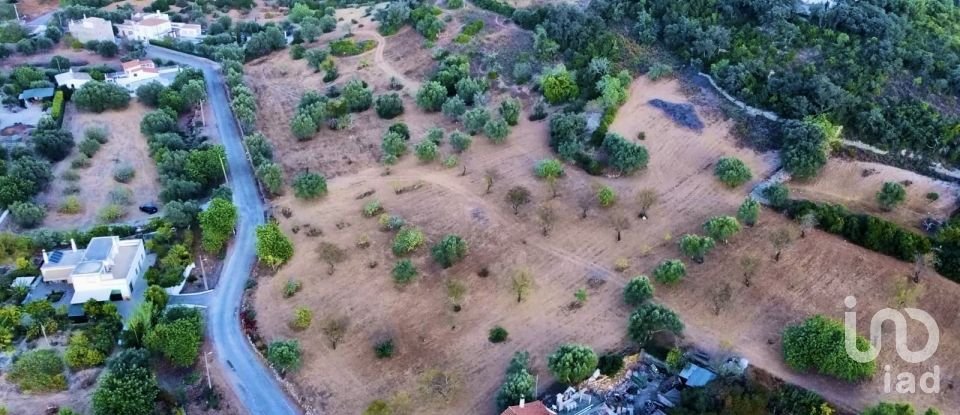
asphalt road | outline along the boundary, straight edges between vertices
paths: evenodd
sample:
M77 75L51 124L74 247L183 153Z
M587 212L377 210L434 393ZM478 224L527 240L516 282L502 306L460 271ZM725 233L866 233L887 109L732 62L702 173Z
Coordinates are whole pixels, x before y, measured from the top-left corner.
M238 209L238 222L236 240L228 249L219 283L215 290L203 299L207 309L206 332L214 347L214 357L220 364L227 382L248 412L255 415L266 414L274 415L299 414L300 410L289 398L280 386L269 369L262 364L241 329L238 312L246 281L251 273L255 260L255 228L264 222L263 205L258 193L252 169L246 158L241 141L241 134L230 109L223 78L216 63L202 58L148 45L146 49L148 56L177 62L184 65L201 69L204 73L208 96L207 101L212 110L215 124L225 149L229 168L229 184L233 191L233 201Z

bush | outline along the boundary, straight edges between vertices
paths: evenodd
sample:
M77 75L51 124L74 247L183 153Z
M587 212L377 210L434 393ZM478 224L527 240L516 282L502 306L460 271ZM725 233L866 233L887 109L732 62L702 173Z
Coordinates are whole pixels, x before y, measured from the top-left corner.
M376 98L375 105L375 109L379 117L385 119L391 119L403 114L404 110L402 101L400 97L397 93L389 93L391 94L380 95Z
M555 179L565 175L565 170L563 165L559 160L553 159L543 159L538 162L534 168L534 172L537 177L543 179Z
M121 186L117 186L109 192L108 196L111 202L111 203L119 205L128 205L132 202L133 194L132 190L128 188Z
M298 292L302 289L302 282L296 280L290 279L284 285L282 289L282 296L285 298L290 298L294 296Z
M623 295L625 303L632 306L637 306L653 298L654 290L647 276L641 275L633 278L628 282L624 289Z
M854 382L871 378L876 370L876 361L861 363L854 360L845 349L845 330L843 324L839 322L820 315L816 315L797 325L790 326L785 329L783 335L783 352L786 363L793 369L802 371L815 370L820 373L850 382ZM868 341L861 336L857 336L856 343L858 350L865 351L870 347Z
M763 189L763 196L766 197L771 205L776 208L785 208L789 201L789 190L784 184L774 184Z
M64 360L54 349L37 349L23 353L13 364L7 375L8 380L14 383L24 392L53 392L67 389Z
M551 372L557 380L567 385L574 385L586 379L593 373L597 366L598 362L598 357L589 347L577 344L563 344L553 353L548 358L547 365Z
M749 197L739 206L737 213L737 218L742 222L748 226L754 226L758 219L761 207L759 202L750 197Z
M58 212L64 214L76 214L82 212L82 206L79 200L76 196L67 196L58 208Z
M614 205L617 200L617 196L613 189L608 186L603 185L598 189L597 194L597 200L599 205L604 208L608 208Z
M298 370L302 364L302 354L298 340L275 340L270 343L267 348L267 361L277 370L282 374Z
M127 164L122 164L113 169L113 176L114 180L120 183L129 183L135 176L136 171L133 167Z
M703 263L705 257L715 246L715 240L708 236L703 236L692 234L685 234L680 240L679 244L681 252L691 258L697 263Z
M127 214L126 210L123 206L115 204L110 204L101 209L98 214L98 220L102 223L112 223L117 221L123 218Z
M461 153L465 151L469 148L472 143L470 136L459 131L455 131L449 135L449 139L450 143L454 150Z
M398 158L407 152L406 141L400 133L389 131L382 137L381 149L385 156L390 156L394 158Z
M709 219L703 226L706 233L714 240L726 243L732 236L739 232L741 228L739 222L735 218L728 216L716 216Z
M500 326L495 326L489 330L488 339L491 343L497 344L495 343L501 343L507 340L508 336L508 331Z
M446 116L452 120L457 120L467 111L466 102L458 96L452 96L445 100L441 107L441 112Z
M623 356L616 353L605 353L599 357L598 366L600 373L606 376L615 376L623 367Z
M415 100L418 106L428 112L435 112L440 110L447 98L447 88L441 83L435 81L431 81L424 84L417 93Z
M677 314L663 305L651 303L643 303L630 316L628 322L628 336L635 342L642 346L647 344L655 333L662 332L670 332L675 334L679 334L683 331L684 326Z
M130 97L126 89L116 84L97 81L92 81L86 83L73 94L72 100L80 109L99 113L109 109L122 109L127 107Z
M426 242L425 236L419 229L408 227L400 230L395 237L392 249L393 253L397 256L403 256L411 253Z
M876 199L882 210L887 211L892 211L906 200L906 190L901 184L893 182L884 182L880 191L877 192Z
M372 200L364 205L362 212L364 217L373 217L379 215L385 211L380 201L376 200Z
M324 176L316 173L306 172L298 175L294 180L292 186L293 187L295 196L302 199L315 199L326 194L327 192L327 184Z
M347 82L344 86L341 93L349 111L354 112L361 112L369 109L373 102L373 97L371 89L367 88L365 82L355 79Z
M416 145L414 150L418 158L421 162L428 163L434 161L439 155L439 149L438 145L434 142L429 140L424 140Z
M70 163L70 167L74 169L88 168L91 165L89 157L83 154L78 154Z
M384 359L392 357L394 353L394 344L392 339L388 339L377 343L374 347L375 356L379 359Z
M502 144L506 139L509 132L509 128L506 122L501 118L489 120L483 125L484 133L493 144Z
M46 214L45 209L40 206L30 202L15 202L9 206L10 214L14 222L19 226L25 228L32 228L41 224Z
M729 187L734 188L746 183L752 179L752 174L750 170L741 160L730 157L724 157L719 160L715 166L714 172L718 179Z
M464 128L468 134L475 135L484 129L484 127L490 119L490 114L485 108L477 107L465 112L463 116L463 122Z
M670 285L677 283L686 275L686 271L684 263L679 260L667 260L660 263L656 268L653 273L655 280L660 283Z
M31 142L36 153L53 162L57 162L62 160L67 157L74 145L73 137L69 132L61 130L46 130L36 129L31 135Z
M86 140L92 140L102 144L109 142L107 130L101 127L91 127L86 129L84 135Z
M98 141L89 139L85 139L78 144L78 149L80 153L88 157L92 157L100 150L101 145Z
M256 250L258 259L275 269L287 262L294 255L294 246L280 229L276 222L271 222L266 224L258 226L256 230Z
M304 307L296 307L294 311L294 316L290 323L290 327L295 330L301 331L307 329L311 324L313 316L312 312L308 308Z
M467 243L460 237L456 235L446 235L436 244L432 248L431 252L434 260L444 268L448 268L460 261L467 255L468 249Z
M414 264L408 259L402 259L396 263L391 273L395 282L399 285L404 285L408 284L414 280L418 274L418 272Z

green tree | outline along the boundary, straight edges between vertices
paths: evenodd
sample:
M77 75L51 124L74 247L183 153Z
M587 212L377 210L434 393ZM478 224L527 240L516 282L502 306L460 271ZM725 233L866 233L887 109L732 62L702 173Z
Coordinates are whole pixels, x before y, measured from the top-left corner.
M641 345L644 345L651 340L656 333L665 332L670 332L675 334L679 334L683 331L684 326L678 315L668 308L662 305L653 303L645 303L641 305L630 315L628 323L628 336L635 342Z
M341 95L345 101L350 112L361 112L369 109L373 102L373 97L371 89L367 88L365 82L355 79L346 83L342 90Z
M460 261L468 254L468 244L459 236L450 234L445 236L436 244L432 247L431 252L434 260L444 268L448 268Z
M134 415L148 415L154 412L155 402L160 390L156 377L148 366L146 354L140 349L131 349L121 353L110 362L106 373L101 378L92 400L94 415L113 415L117 414Z
M311 325L313 316L312 311L308 308L299 306L294 309L294 316L290 323L291 328L301 331L307 329Z
M666 260L660 263L655 269L653 273L654 277L659 283L666 284L674 284L678 282L686 275L686 271L684 263L682 261L674 259L675 260Z
M628 305L637 306L653 298L654 289L647 276L643 275L639 275L631 279L624 288L623 294L624 300Z
M876 370L876 361L863 363L853 360L846 351L845 344L846 330L841 322L819 315L815 315L802 323L787 327L784 331L782 336L784 359L791 368L802 371L815 370L820 373L850 382L854 382L871 378ZM857 336L856 343L858 350L865 351L871 347L866 339L861 336Z
M530 202L532 195L528 188L521 186L514 186L508 190L505 196L506 201L511 205L515 215L518 215L520 207Z
M261 181L268 192L272 195L279 195L283 193L283 172L279 165L275 163L266 163L257 168L257 176Z
M193 365L199 354L203 339L201 315L194 309L179 311L173 311L177 309L169 309L164 319L166 320L155 325L147 334L144 340L146 347L153 352L161 355L176 366L183 367L189 367ZM184 313L178 318L170 320L169 316L179 313Z
M416 228L406 227L399 231L395 237L392 249L393 253L397 256L403 256L411 253L426 242L426 239L422 231Z
M719 180L731 188L737 187L751 180L753 175L750 170L743 161L732 157L725 157L718 160L715 166L714 173Z
M535 397L536 378L530 373L528 355L524 352L517 352L514 356L507 370L504 381L498 391L496 397L496 401L498 410L505 410L508 406L517 404L522 399L528 401L533 401Z
M876 405L866 408L860 415L914 415L915 413L914 409L910 404L904 403L894 403L882 402Z
M587 378L593 373L597 366L598 362L598 357L592 349L587 346L578 344L563 344L556 349L552 354L548 356L547 366L555 378L562 383L569 385L574 385Z
M84 332L80 331L71 335L64 357L67 365L74 370L83 369L100 365L106 360L105 354L93 346L90 340Z
M617 196L614 190L610 186L603 185L598 188L596 197L599 205L604 208L608 208L614 205L617 200Z
M725 243L734 235L742 229L736 218L728 216L714 216L704 223L703 228L709 237L716 241L719 241Z
M298 112L291 121L290 127L293 134L299 141L304 141L312 138L317 132L319 128L313 119L309 114L302 112Z
M608 163L615 168L624 174L631 174L646 167L649 161L649 155L645 147L628 141L618 134L614 133L608 133L603 140L603 147L609 156Z
M295 196L302 199L315 199L326 194L327 192L327 183L325 177L321 174L310 172L305 172L296 176L292 184Z
M509 126L513 126L517 125L521 109L521 104L519 100L513 97L509 97L502 101L498 109L501 116Z
M556 179L565 175L565 170L563 164L559 160L553 159L545 159L538 161L534 169L534 173L538 178L547 179Z
M805 179L815 177L826 163L829 149L827 138L823 130L811 122L790 121L785 124L783 131L783 140L784 144L781 149L781 156L784 167L794 178Z
M273 367L283 374L298 370L302 364L302 354L298 340L274 340L268 345L267 352L267 359Z
M41 224L46 214L45 209L31 202L18 202L13 203L8 207L13 220L16 224L24 228L32 228Z
M789 200L789 188L782 184L774 184L763 189L763 196L767 198L771 206L778 208L784 208Z
M97 113L110 109L119 109L126 108L130 99L129 91L116 84L97 81L92 81L86 83L73 94L72 100L80 109Z
M406 285L413 281L418 276L418 271L410 259L400 259L395 265L391 272L394 280L398 285Z
M230 201L220 198L215 198L210 203L209 207L198 215L201 231L201 242L204 249L208 252L215 255L220 253L233 233L235 229L237 218L237 209Z
M439 148L437 144L433 141L429 140L425 140L418 143L415 147L415 152L418 158L421 162L428 163L434 161L438 157L439 153Z
M156 108L158 105L160 95L167 89L164 85L157 81L153 81L146 84L139 86L136 91L136 96L140 102L148 106Z
M406 141L402 135L393 131L388 131L383 135L381 146L385 158L387 157L398 158L407 152Z
M375 103L375 109L379 117L385 119L391 119L403 114L404 110L403 103L400 97L397 93L386 94L377 96Z
M507 123L501 118L489 120L485 123L483 129L485 134L492 143L497 144L503 143L506 139L510 131Z
M428 112L433 112L440 111L444 103L447 99L447 90L442 83L431 81L424 84L418 91L415 98L417 105Z
M880 191L876 192L876 199L881 208L885 211L892 211L906 200L906 191L902 184L894 182L884 182Z
M17 385L21 391L29 393L36 392L53 392L67 389L64 361L55 349L36 349L24 353L15 361L7 375L7 379Z
M455 131L449 135L449 140L451 145L455 151L461 153L467 150L472 145L472 140L469 135L463 133L459 131Z
M686 234L681 239L679 244L682 253L686 255L698 263L704 263L704 258L715 246L715 240L708 236L703 236L692 234Z
M554 104L559 104L573 100L579 95L579 89L572 73L567 70L563 64L558 64L544 75L540 81L544 96L549 103Z
M259 259L275 269L287 262L293 256L294 250L293 244L287 238L280 229L276 222L271 222L266 224L258 226L256 231L257 241L256 245L257 255Z
M739 206L737 213L737 219L748 226L754 226L758 219L761 207L759 202L750 197L749 197Z
M485 125L491 118L489 111L485 108L481 107L476 107L465 112L463 116L463 125L466 132L471 135L475 135L483 130Z
M453 96L446 99L441 106L441 113L452 120L457 120L467 112L467 106L463 99L458 96Z

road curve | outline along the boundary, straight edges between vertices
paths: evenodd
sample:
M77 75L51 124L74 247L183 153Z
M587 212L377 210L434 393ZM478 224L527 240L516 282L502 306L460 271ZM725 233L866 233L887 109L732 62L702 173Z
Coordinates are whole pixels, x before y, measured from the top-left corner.
M225 379L248 412L255 415L266 414L274 415L301 414L300 409L292 402L274 377L272 372L262 364L255 351L241 330L238 311L246 282L253 268L255 260L255 228L264 222L262 202L258 193L252 169L247 160L241 140L241 133L230 108L225 85L216 63L206 59L149 45L145 48L149 57L173 61L203 70L209 103L212 110L216 127L226 151L233 201L238 210L238 222L236 240L228 249L218 285L206 300L207 310L206 332L214 347L215 358L223 369Z

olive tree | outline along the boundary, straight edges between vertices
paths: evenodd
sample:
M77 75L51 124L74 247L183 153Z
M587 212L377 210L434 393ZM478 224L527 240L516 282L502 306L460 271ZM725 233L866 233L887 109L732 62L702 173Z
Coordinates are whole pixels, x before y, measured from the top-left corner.
M630 279L624 289L623 294L624 300L628 305L637 306L653 298L654 289L648 277L644 275L640 275Z
M548 357L547 365L554 377L559 381L568 385L575 385L589 377L597 367L598 361L598 357L594 351L587 346L578 344L562 344Z
M715 240L708 236L702 236L694 234L686 234L680 240L679 245L682 253L692 259L697 263L704 263L704 258L715 246Z
M902 184L894 182L884 182L880 191L876 192L876 199L882 210L887 211L892 211L906 200L906 191Z
M683 330L684 326L678 315L673 311L663 305L652 303L643 303L630 316L628 322L628 336L635 342L643 346L652 339L653 335L662 332L668 332L676 334L680 334Z
M752 179L752 174L750 170L743 161L732 157L724 157L719 160L715 166L714 172L718 179L729 187L734 188L739 186L747 182Z
M672 260L666 260L660 263L655 269L653 273L655 279L662 284L674 284L680 281L686 274L686 268L683 262L679 260L674 259Z
M507 191L505 197L506 202L511 205L515 215L518 215L520 207L530 202L532 196L530 190L522 186L514 186Z
M454 264L460 261L467 255L468 249L468 244L461 237L451 234L445 236L436 244L432 247L431 252L434 260L444 268L448 268Z
M739 232L741 228L739 223L736 218L728 216L714 216L704 223L703 228L709 237L716 241L727 243L730 237Z
M737 213L737 219L747 225L751 227L755 225L758 219L760 212L760 203L752 198L748 197L739 207Z
M295 196L302 199L315 199L326 194L327 192L327 183L325 177L321 174L310 172L303 172L296 176L292 184Z

